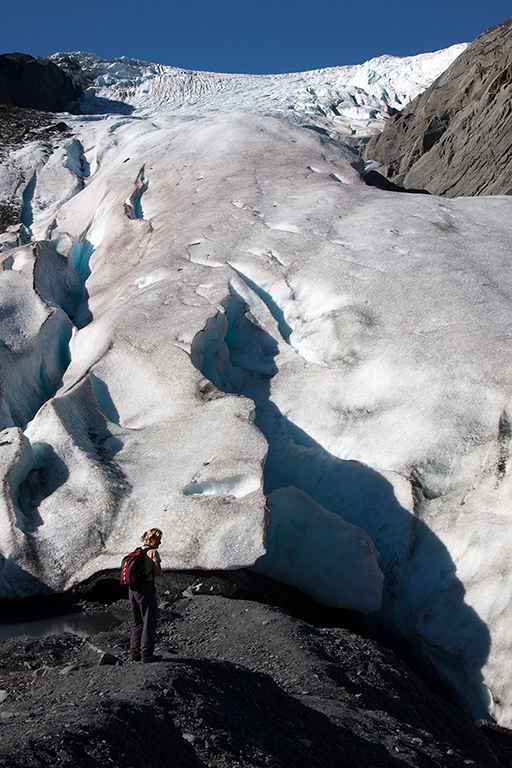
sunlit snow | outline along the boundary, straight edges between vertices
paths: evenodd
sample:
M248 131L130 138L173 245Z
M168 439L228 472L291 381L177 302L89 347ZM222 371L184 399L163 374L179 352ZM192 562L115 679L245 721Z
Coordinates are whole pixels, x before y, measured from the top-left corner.
M190 71L126 58L107 61L88 53L56 54L53 59L67 71L84 90L83 111L92 113L111 112L160 115L167 113L190 115L239 111L258 112L286 119L291 122L322 128L331 134L344 136L346 141L353 141L381 130L391 108L401 109L436 79L465 48L465 43L437 52L408 57L381 56L359 65L343 66L297 73L274 75L225 74Z

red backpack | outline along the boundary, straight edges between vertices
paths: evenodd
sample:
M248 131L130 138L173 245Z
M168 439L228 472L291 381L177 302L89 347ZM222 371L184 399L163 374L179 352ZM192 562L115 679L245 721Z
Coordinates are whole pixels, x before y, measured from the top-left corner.
M146 582L146 572L145 568L146 558L146 550L140 547L125 556L122 561L121 568L121 573L120 584L132 587L140 586Z

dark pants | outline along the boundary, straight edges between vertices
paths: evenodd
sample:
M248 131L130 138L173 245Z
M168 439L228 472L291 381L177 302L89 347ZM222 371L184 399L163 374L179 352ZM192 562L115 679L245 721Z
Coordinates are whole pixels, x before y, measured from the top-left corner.
M154 582L150 581L140 586L133 588L129 587L129 599L132 616L132 627L130 641L130 651L132 655L152 656L154 652L155 638L157 618L157 603Z

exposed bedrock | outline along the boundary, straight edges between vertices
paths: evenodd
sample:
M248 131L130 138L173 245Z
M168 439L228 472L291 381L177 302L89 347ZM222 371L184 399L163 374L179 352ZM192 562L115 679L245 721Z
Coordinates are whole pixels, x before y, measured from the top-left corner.
M47 59L20 53L0 54L0 103L15 106L55 112L64 111L79 96L79 92L68 75L53 62Z
M63 289L67 268L52 275L39 299L29 283L38 270L22 264L31 247L9 250L0 280L18 287L22 312L14 307L6 331L39 350L42 322L53 309L70 327L61 368L37 411L38 374L33 365L26 374L34 406L18 423L31 445L34 463L22 477L3 538L14 543L17 569L6 582L12 597L30 588L64 590L102 570L113 569L151 524L164 529L161 553L167 569L231 569L252 565L264 554L269 504L275 515L268 532L268 554L258 564L292 583L306 571L309 591L328 603L369 611L367 621L394 633L443 679L452 694L471 714L511 722L509 661L510 613L510 425L512 404L510 242L512 234L511 200L507 197L463 200L396 194L366 187L352 166L353 154L324 136L262 115L220 114L204 118L131 119L117 116L74 123L74 136L82 148L83 186L69 176L61 199L34 213L31 232L74 269L81 293ZM32 200L44 200L44 189L36 177ZM70 294L80 297L75 310L62 308ZM346 555L344 565L336 557L334 541Z
M362 153L366 160L379 162L378 171L396 184L409 189L425 189L433 194L451 197L478 195L512 194L512 108L512 19L485 32L469 45L438 79L400 113L388 120L382 133L372 138Z

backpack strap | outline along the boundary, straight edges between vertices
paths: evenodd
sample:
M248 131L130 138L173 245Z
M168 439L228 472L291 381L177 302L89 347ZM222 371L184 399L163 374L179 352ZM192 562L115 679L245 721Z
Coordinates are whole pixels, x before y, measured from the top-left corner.
M146 559L150 561L151 565L151 570L149 574L147 575L147 579L154 582L155 581L154 570L154 562L151 557L150 559L147 554L148 550L152 549L151 547L147 545L143 545L140 549L141 549L141 551L145 553ZM152 579L149 577L152 576Z

